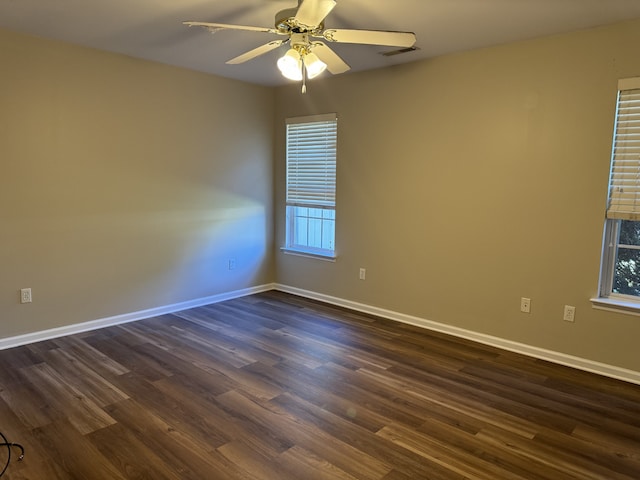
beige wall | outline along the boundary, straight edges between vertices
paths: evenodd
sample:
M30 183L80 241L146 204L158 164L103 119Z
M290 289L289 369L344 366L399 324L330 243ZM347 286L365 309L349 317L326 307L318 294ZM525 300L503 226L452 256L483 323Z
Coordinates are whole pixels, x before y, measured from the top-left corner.
M273 281L273 90L125 57L0 31L0 283L0 338L164 306L262 284ZM32 287L34 303L19 305L19 288ZM228 258L236 259L236 269L228 271Z
M589 298L596 296L617 82L619 77L640 76L640 21L610 27L480 50L387 69L310 82L308 95L301 96L296 85L277 89L276 142L276 244L283 244L284 218L284 119L289 116L337 112L339 117L337 237L338 260L332 263L277 253L276 260L277 280L282 284L423 318L537 347L640 371L637 341L640 337L640 318L593 310ZM564 304L577 306L575 324L562 321ZM519 313L520 297L532 298L532 314ZM358 280L358 267L367 268L367 280Z
M276 281L293 286L551 350L640 371L636 342L640 335L639 318L593 310L588 299L596 293L617 78L640 75L640 62L634 48L640 41L640 21L595 30L471 52L398 67L313 81L304 97L296 84L274 90L124 57L0 31L0 165L0 338L173 304ZM337 263L279 254L283 234L284 117L329 112L339 114ZM18 303L18 289L33 287L34 302L25 306ZM578 307L574 325L561 320L564 303ZM532 297L532 314L519 313L520 296ZM358 281L358 267L367 267L367 281ZM228 271L227 259L236 258L237 269ZM275 180L275 242L272 200ZM277 163L273 177L274 138Z

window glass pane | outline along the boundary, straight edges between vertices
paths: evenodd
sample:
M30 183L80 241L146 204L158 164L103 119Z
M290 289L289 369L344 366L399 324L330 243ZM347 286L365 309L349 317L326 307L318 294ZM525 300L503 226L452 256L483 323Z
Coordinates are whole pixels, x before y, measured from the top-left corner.
M333 250L335 246L333 245L335 236L335 222L332 220L323 220L322 239L322 248L324 249Z
M309 214L308 212L309 217L316 218L322 218L322 209L314 208L309 208Z
M619 222L619 231L617 243L616 259L614 267L613 278L612 292L627 295L640 296L640 222L623 220Z
M308 219L304 216L296 215L294 222L295 227L295 235L293 241L294 244L303 245L308 245Z
M309 218L309 229L308 246L315 248L322 248L322 221L316 217L311 217L313 218Z
M615 266L613 288L613 292L621 294L639 296L640 294L640 250L624 248L619 248Z
M323 218L333 220L335 220L335 210L333 209L324 209L323 212Z
M308 249L315 250L334 251L335 225L335 210L330 208L325 209L293 206L287 207L287 215L290 220L288 235L287 245L294 248Z
M618 243L624 245L633 245L640 246L640 222L623 220L620 224L620 234Z

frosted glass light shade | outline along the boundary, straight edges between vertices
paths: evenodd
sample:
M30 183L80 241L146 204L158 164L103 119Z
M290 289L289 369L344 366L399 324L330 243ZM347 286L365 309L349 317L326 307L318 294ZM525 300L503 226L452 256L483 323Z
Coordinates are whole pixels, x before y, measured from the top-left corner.
M291 80L298 81L302 80L302 60L298 52L293 49L289 49L285 55L278 60L277 65L283 76Z
M304 62L306 69L308 78L312 79L316 77L322 73L328 66L318 58L316 54L312 53L308 53L304 58Z

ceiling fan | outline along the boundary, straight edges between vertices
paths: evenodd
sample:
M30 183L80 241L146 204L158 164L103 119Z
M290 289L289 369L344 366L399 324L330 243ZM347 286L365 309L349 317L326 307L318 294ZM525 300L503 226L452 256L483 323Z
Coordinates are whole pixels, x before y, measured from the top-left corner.
M204 27L213 32L224 29L251 31L280 35L287 38L280 40L275 40L244 53L226 62L228 64L240 64L272 51L288 43L290 47L284 56L278 60L277 65L283 76L289 79L303 82L302 91L306 92L306 78L313 79L326 69L333 74L344 73L350 69L349 65L320 39L330 43L343 43L377 45L410 48L416 43L416 35L411 32L341 29L325 29L324 20L336 5L336 0L298 0L298 6L280 11L276 14L274 28L259 27L191 21L182 22L186 25Z

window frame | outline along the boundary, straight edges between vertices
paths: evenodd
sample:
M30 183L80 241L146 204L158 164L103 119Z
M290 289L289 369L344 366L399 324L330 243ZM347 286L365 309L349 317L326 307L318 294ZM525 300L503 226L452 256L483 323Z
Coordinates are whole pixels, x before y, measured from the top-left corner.
M605 224L602 255L599 294L600 298L607 298L612 295L616 295L613 291L613 281L615 269L615 264L617 253L617 240L619 237L619 231L620 221L613 219L606 219Z
M286 134L285 143L286 157L285 162L286 170L285 193L285 245L281 248L282 252L334 261L337 256L335 237L336 211L335 193L336 189L337 139L337 117L335 113L299 117L286 118ZM290 153L293 149L289 139L290 125L310 125L316 123L328 123L327 129L321 130L319 134L333 140L333 144L319 155L321 166L325 170L324 177L327 171L334 173L328 176L328 181L316 183L318 176L310 181L314 184L309 184L309 178L294 176L290 173L296 168L290 168ZM331 241L332 248L321 248L312 245L299 243L299 238L296 237L296 218L300 218L296 213L296 208L306 208L333 211L332 219L325 219L333 224L333 233ZM304 151L298 159L304 161ZM317 193L326 188L326 193ZM325 221L323 213L320 223ZM324 228L324 224L320 228Z
M615 177L621 174L616 168L616 162L624 163L625 158L618 160L618 155L624 157L624 153L617 152L624 150L624 140L620 140L619 131L620 123L629 120L621 112L621 100L623 93L640 89L640 77L621 79L618 83L618 87L610 163L609 185L607 199L607 206L605 219L598 291L598 297L590 299L595 308L629 313L640 316L640 296L631 295L614 292L616 263L617 263L621 225L622 220L640 221L640 207L619 206L620 198L625 195L623 182ZM640 189L640 175L630 190ZM630 213L629 207L635 212Z

